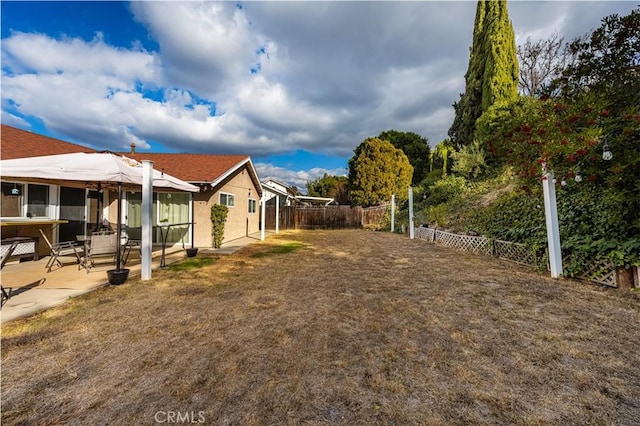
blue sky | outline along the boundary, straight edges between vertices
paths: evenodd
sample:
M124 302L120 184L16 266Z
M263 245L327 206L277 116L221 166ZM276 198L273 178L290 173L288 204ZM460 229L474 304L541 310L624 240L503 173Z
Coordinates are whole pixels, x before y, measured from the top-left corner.
M392 129L417 132L434 145L444 138L453 119L452 104L463 90L476 2L201 2L193 1L171 2L21 2L1 1L2 58L2 123L101 149L124 151L134 142L138 152L186 152L250 154L262 179L272 177L303 188L307 181L328 174L344 174L354 148L367 137ZM556 31L568 40L598 27L602 18L612 13L628 14L638 2L512 2L508 4L518 43L546 37Z

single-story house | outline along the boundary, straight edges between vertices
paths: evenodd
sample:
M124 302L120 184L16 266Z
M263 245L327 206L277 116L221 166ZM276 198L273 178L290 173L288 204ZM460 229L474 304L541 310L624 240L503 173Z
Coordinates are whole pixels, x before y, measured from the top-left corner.
M170 153L136 153L132 146L132 152L120 154L139 161L146 160L154 161L154 168L200 187L201 191L195 194L183 193L154 193L154 224L193 222L194 246L199 247L212 247L210 211L213 204L226 204L229 208L223 243L258 232L260 228L260 202L262 187L250 157L241 155L180 154ZM111 191L98 191L94 188L82 188L8 181L1 179L2 191L1 218L45 218L55 220L61 219L68 222L46 228L46 233L54 242L71 240L108 222L112 227L116 222L116 193ZM96 152L92 149L2 124L0 132L0 156L1 160L80 152ZM126 192L123 203L123 221L131 238L138 239L141 228L141 192ZM168 238L169 242L191 246L192 232L191 225L172 228ZM2 237L21 236L39 237L39 230L30 226L2 226ZM160 228L156 228L153 238L158 244L161 240ZM39 252L42 256L49 252L45 244L39 244ZM19 187L20 191L11 192Z
M295 195L292 190L291 187L281 182L274 179L268 179L261 182L265 196L266 203L273 204L275 203L275 198L278 197L279 199L278 201L280 206L289 206L295 203Z

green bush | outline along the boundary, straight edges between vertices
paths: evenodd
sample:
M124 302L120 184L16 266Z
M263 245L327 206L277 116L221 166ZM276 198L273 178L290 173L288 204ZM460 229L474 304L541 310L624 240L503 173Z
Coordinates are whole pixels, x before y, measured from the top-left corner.
M224 228L228 213L228 207L224 205L216 204L211 207L211 213L210 217L212 225L212 230L213 244L214 248L219 248L221 245L224 238Z
M465 178L458 176L447 176L437 181L429 187L428 201L430 205L442 204L460 197L463 193L466 187L466 182Z

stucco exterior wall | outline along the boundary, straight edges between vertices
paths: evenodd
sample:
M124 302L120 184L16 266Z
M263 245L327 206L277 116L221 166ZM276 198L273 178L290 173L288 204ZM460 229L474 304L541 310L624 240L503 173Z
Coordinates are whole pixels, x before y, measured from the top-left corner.
M195 194L195 208L194 213L196 225L195 230L195 247L212 247L210 211L212 205L220 203L220 193L233 194L236 206L229 208L223 243L255 233L259 232L260 210L258 191L247 169L243 167L213 190L209 189L203 192ZM256 213L248 213L249 198L256 200Z

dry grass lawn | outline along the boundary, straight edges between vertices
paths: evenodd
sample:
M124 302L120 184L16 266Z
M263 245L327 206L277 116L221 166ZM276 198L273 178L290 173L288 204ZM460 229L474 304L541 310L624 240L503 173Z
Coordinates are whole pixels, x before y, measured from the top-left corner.
M230 425L337 424L431 425L470 424L640 424L640 294L621 292L566 280L553 280L509 263L450 250L393 234L354 230L286 232L192 270L155 272L152 282L129 281L124 286L104 288L33 317L2 325L2 424L124 424L152 424L173 412L210 424Z

